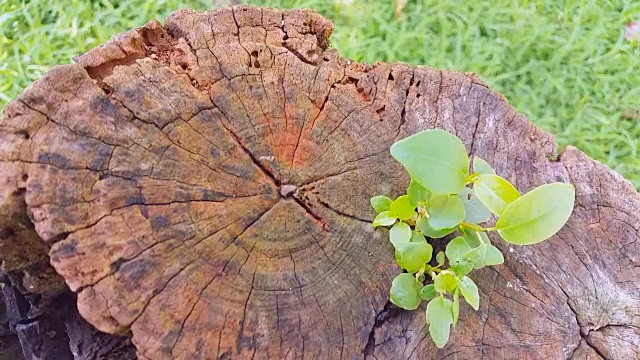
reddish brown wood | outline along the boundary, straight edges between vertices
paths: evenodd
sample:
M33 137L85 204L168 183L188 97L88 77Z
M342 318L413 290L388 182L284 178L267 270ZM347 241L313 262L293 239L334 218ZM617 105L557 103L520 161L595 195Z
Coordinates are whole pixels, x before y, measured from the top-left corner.
M632 359L640 355L640 261L639 222L640 198L629 182L570 146L554 160L558 148L552 137L529 122L474 75L401 64L359 64L346 60L328 46L333 24L312 11L239 7L200 13L184 10L171 14L164 25L154 22L121 35L76 59L79 64L55 67L8 106L0 126L0 172L7 175L0 188L0 227L14 227L16 220L4 214L15 207L9 194L23 193L23 208L37 235L51 246L51 263L78 297L79 313L98 329L112 333L131 333L140 359L319 358L429 359L433 358ZM387 151L395 140L434 126L459 135L470 153L482 156L523 192L546 182L571 181L577 188L576 208L567 226L549 241L529 247L514 247L493 238L505 254L505 265L472 273L482 292L480 311L462 307L460 323L446 347L438 351L428 339L422 311L403 312L388 304L388 287L398 271L385 233L371 229L370 196L378 194L400 195L409 179Z

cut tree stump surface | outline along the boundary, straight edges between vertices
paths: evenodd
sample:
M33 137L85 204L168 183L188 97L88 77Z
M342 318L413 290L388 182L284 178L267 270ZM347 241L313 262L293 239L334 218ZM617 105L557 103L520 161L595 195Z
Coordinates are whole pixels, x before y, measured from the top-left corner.
M50 263L77 295L80 314L100 331L131 335L140 359L301 359L436 359L450 358L575 359L639 359L640 351L640 198L629 182L571 146L558 155L553 137L535 126L474 75L403 64L359 64L346 60L328 46L333 24L312 11L238 7L201 13L183 9L170 15L163 26L155 21L119 36L77 58L77 64L54 67L5 109L0 131L0 227L14 231L32 228L50 247ZM388 303L389 282L399 273L386 232L370 227L374 214L368 202L374 194L400 195L410 179L388 153L392 142L428 128L443 128L463 139L469 153L483 157L522 191L553 181L572 182L577 190L576 206L569 222L554 238L534 246L516 247L492 238L505 255L505 265L477 270L471 275L481 289L481 309L476 312L465 305L448 346L438 351L428 337L423 311L403 312Z

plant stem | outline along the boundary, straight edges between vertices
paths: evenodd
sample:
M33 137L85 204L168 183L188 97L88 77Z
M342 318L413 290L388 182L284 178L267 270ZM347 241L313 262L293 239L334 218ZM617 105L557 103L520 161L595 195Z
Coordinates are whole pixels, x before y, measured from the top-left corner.
M463 222L459 224L461 225L459 226L465 227L472 230L476 231L480 231L483 232L493 228L486 229L482 227L477 225L464 222Z
M483 238L480 234L480 232L476 231L475 233L481 244L486 244L486 243Z
M475 182L479 177L479 174L478 174L474 172L475 173L473 173L467 177L467 181L466 185L468 185Z

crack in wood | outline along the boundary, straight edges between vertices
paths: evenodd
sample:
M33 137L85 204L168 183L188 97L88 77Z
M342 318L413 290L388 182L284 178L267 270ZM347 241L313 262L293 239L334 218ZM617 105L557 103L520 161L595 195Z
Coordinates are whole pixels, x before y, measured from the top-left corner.
M221 121L223 127L232 137L235 141L245 153L251 159L255 166L263 172L271 181L276 187L280 186L280 182L270 170L262 164L248 148L244 144L241 138L228 126Z
M363 354L366 360L367 356L372 356L377 359L374 354L375 349L376 345L375 338L375 331L383 326L385 322L387 322L401 314L402 310L398 308L389 301L387 301L384 306L375 316L375 321L369 333L368 340L363 350Z
M594 330L592 329L585 331L584 327L581 324L580 318L577 311L571 303L572 299L566 291L560 286L560 290L563 292L566 297L566 303L571 311L574 315L576 323L578 327L580 337L585 343L589 347L604 360L609 360L609 358L603 354L601 350L593 343L589 336L590 332ZM579 342L575 349L571 352L574 353L580 345L581 342Z

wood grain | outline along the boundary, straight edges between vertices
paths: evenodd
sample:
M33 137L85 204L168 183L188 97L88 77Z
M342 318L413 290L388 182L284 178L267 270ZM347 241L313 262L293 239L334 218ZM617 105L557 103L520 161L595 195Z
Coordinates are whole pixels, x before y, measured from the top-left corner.
M119 36L76 59L78 64L54 67L6 108L0 127L0 173L6 176L0 187L0 227L13 229L18 223L7 211L23 211L38 236L50 245L50 262L78 297L79 313L100 331L131 334L140 359L345 359L364 358L387 359L503 358L508 359L637 359L640 355L640 198L629 182L571 146L559 154L555 140L511 107L503 96L489 89L476 75L402 64L359 64L343 58L328 45L333 24L311 10L288 11L242 6L199 13L185 9L171 14L163 25L155 21ZM394 141L428 128L444 128L462 139L470 154L482 156L521 191L554 181L572 182L577 188L576 208L567 225L548 242L520 248L492 239L505 254L505 265L472 273L482 295L478 313L463 305L460 322L446 348L437 350L427 336L423 311L401 312L388 303L389 283L398 272L386 234L370 228L374 214L367 201L376 194L398 196L410 180L388 151ZM16 193L23 193L23 205L10 199Z

